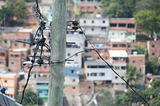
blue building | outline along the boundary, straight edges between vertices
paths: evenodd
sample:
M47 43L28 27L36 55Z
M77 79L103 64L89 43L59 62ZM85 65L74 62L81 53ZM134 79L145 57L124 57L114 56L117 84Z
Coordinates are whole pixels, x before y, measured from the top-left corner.
M65 67L65 76L68 77L79 77L79 67L77 66L73 67Z

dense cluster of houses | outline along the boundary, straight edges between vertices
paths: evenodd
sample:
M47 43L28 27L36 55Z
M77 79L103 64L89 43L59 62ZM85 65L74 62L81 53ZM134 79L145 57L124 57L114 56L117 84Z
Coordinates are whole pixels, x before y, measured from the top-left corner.
M160 57L160 48L159 46L160 42L158 41L136 42L136 27L134 18L110 18L106 15L99 16L92 18L80 18L79 23L83 30L78 30L75 32L70 30L66 31L67 37L67 41L75 42L75 44L66 44L66 58L80 51L84 51L84 53L80 53L71 58L71 59L75 61L67 61L65 64L65 73L64 90L64 94L70 94L89 93L93 92L95 84L102 84L105 86L113 87L113 89L124 90L126 86L125 82L121 80L118 76L114 74L110 68L105 64L94 50L89 42L91 42L94 47L100 54L113 68L113 69L125 79L125 75L127 72L127 64L130 64L136 67L141 75L141 79L139 81L139 85L145 85L145 55L137 53L134 47L136 44L147 48L149 57ZM6 94L14 98L15 98L17 94L22 92L27 79L30 66L22 63L30 61L29 55L33 55L35 51L35 46L31 46L23 43L15 42L15 40L30 41L31 34L35 34L35 30L31 29L25 29L21 27L13 27L11 28L3 27L2 32L2 44L0 48L0 77L4 85L7 89ZM49 65L35 65L32 70L30 78L27 89L31 88L34 91L39 93L39 97L46 101L47 101L48 95L49 71ZM93 0L84 2L80 2L80 0L76 0L75 2L77 10L84 12L101 11L100 0ZM46 39L46 43L50 44L51 32L50 30L45 30L44 35ZM47 11L47 19L50 20L52 16L51 11ZM42 53L49 57L50 52L46 49ZM87 36L87 39L83 34L84 32ZM88 7L88 3L90 4ZM0 83L1 86L1 80Z

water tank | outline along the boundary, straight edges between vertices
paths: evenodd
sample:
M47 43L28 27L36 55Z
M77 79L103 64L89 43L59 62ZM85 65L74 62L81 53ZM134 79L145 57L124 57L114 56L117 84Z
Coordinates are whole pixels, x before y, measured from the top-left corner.
M137 55L137 51L135 51L134 50L133 55Z

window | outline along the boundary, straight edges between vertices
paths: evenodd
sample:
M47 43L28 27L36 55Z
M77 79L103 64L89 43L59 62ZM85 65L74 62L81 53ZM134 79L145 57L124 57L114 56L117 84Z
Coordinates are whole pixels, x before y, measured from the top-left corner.
M115 79L118 79L117 75L116 77L115 75Z
M119 27L126 27L126 24L125 23L121 23L120 22Z
M91 22L94 23L94 21Z
M62 88L65 89L65 86Z
M84 9L83 5L81 8L82 9Z
M135 28L135 24L128 24L128 28Z
M73 79L73 82L75 82L75 79Z
M70 56L72 54L68 53L67 52L67 56Z
M90 29L93 31L94 31L94 28Z
M105 23L104 19L103 22L104 23Z
M85 19L84 22L85 23L86 23Z
M1 65L3 62L0 62Z
M87 8L88 9L90 9L89 5Z
M4 40L4 43L7 43L7 40Z
M24 55L25 54L21 54L22 58Z
M118 45L116 44L111 45L114 47L118 47Z
M101 49L96 50L99 52L101 52Z
M75 70L70 70L70 73L75 73Z
M46 67L48 66L44 66L44 69L48 68Z
M14 64L14 62L11 62L11 64Z
M105 76L105 73L99 73L99 76Z
M156 53L152 53L152 56L156 55L154 54Z
M91 89L91 86L88 86L88 89Z
M126 47L126 45L125 44L121 44L118 46L122 47Z
M97 76L97 73L91 73L91 76Z
M86 49L85 52L91 52L93 50L89 49Z
M26 44L23 44L24 47L26 47Z
M127 68L124 66L122 66L121 69L124 70Z
M121 57L120 60L121 61L125 61L125 58Z
M119 70L119 66L115 66L115 70Z
M35 73L34 78L36 78L36 74Z
M17 46L17 43L15 43L15 46Z
M6 83L7 83L7 80L3 81Z
M134 59L132 63L135 63L135 61Z
M47 75L43 75L43 77L47 77Z
M152 45L152 49L153 48L156 46Z
M89 73L87 73L87 76L89 76Z
M110 27L116 27L118 25L115 23L110 23Z
M75 89L75 87L72 87L72 89Z
M113 57L113 60L118 61L118 57Z

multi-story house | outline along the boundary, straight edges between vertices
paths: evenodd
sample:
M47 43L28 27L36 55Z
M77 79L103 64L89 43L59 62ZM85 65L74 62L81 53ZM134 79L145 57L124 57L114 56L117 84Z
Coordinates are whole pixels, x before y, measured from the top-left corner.
M17 27L19 28L8 28L4 29L4 31L2 33L2 40L3 38L2 46L5 47L9 47L7 48L11 47L12 43L12 41L16 40L20 40L25 41L30 39L30 33L33 33L33 30L31 29L25 29L21 28Z
M106 60L110 57L109 56L108 50L110 50L109 42L108 39L104 38L96 38L93 37L89 39L89 40L97 51L99 52L102 57ZM92 60L96 60L100 59L98 55L94 49L93 51L93 48L89 42L86 42L85 47L85 60L87 61Z
M111 84L112 82L112 71L109 67L109 66L106 65L103 61L97 60L95 61L85 61L84 69L85 71L86 80L92 81L97 82L95 81L99 81L103 82L102 81L106 83L107 84ZM109 62L109 61L107 62L111 65Z
M102 13L101 0L74 0L74 2L76 6L76 10L77 12L88 13L98 13L96 12Z
M108 16L104 18L103 17L101 18L80 18L80 26L84 29L84 33L88 36L101 37L108 37L109 27L109 18Z
M7 95L10 96L15 99L15 97L17 93L17 75L14 73L8 73L2 72L4 73L0 73L0 81L1 79L0 83L1 87L0 85L0 90L3 86L4 87L7 89L6 92Z
M48 97L48 88L49 78L36 78L36 85L35 83L36 87L36 91L39 95L38 99L39 98L42 98L45 105L47 103ZM38 95L37 94L37 96L38 96Z
M136 67L141 76L139 79L139 81L138 81L140 85L144 85L145 81L145 55L143 54L137 54L137 52L133 52L133 54L128 55L128 63L131 64L131 65Z
M9 61L8 65L10 69L17 70L21 70L22 68L22 62L27 60L27 59L29 52L30 45L22 43L12 42L12 46L9 50L9 55L8 59Z
M160 41L147 41L147 47L148 53L148 57L160 57L160 48L159 44L160 46Z
M131 41L135 41L136 39L136 30L135 19L133 18L110 18L109 21L110 25L109 30L109 37L107 38L127 38L131 40Z
M114 70L122 77L125 78L125 75L127 71L126 67L127 69L127 61L128 55L126 51L124 50L109 50L109 55L110 55L109 59L112 65ZM113 88L116 89L125 89L126 87L126 85L124 81L115 74L112 74L112 78Z
M1 71L6 67L8 66L8 49L6 48L0 47L0 71Z

